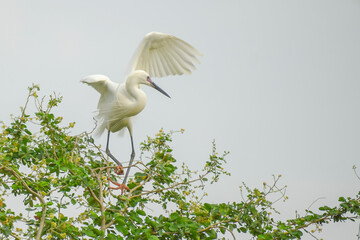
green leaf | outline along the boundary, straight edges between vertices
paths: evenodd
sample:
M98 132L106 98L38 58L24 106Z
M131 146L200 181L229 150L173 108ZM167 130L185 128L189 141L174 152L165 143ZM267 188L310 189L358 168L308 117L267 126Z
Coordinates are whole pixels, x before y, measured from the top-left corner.
M142 220L136 212L133 211L129 213L129 214L131 218L132 219L138 223L142 223Z
M35 211L37 209L35 208L25 208L26 211Z
M142 209L137 209L136 212L140 215L145 216L146 215L145 211L141 210Z
M175 221L178 217L179 219L179 217L178 213L172 213L170 216L169 220L171 221Z
M210 211L212 207L211 204L207 203L206 203L203 205L206 210Z
M148 240L159 240L159 238L153 235L152 234L149 238L148 236Z
M118 231L122 233L126 236L129 235L129 232L127 228L123 225L117 224L115 227Z
M98 218L98 216L95 212L91 211L90 212L91 216L94 218Z
M169 230L173 232L177 231L178 229L178 228L177 224L172 224L169 226Z
M28 129L24 129L25 133L29 134L27 135L32 135L32 134Z
M92 231L94 230L84 229L82 230L83 232L84 233L88 236L92 237L96 237L96 234Z

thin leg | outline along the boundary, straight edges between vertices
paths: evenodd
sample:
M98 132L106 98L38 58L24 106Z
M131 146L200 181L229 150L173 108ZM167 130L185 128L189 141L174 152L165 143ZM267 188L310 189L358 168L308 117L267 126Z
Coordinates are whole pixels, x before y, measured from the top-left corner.
M123 182L123 184L126 184L127 180L130 170L132 164L135 156L135 152L134 148L133 139L132 135L130 135L131 140L131 144L132 150L131 156L129 164L129 167L127 169Z
M120 184L114 181L110 178L108 176L108 180L112 183L116 185L118 187L110 187L109 185L109 189L113 189L115 190L119 189L121 190L121 194L122 196L125 190L129 191L129 187L126 186L126 184L130 169L130 167L132 164L135 156L135 152L134 148L133 139L132 135L130 134L132 150L131 156L128 168L122 184ZM108 133L106 152L118 165L118 167L116 171L115 172L119 174L117 171L121 171L122 175L123 173L123 169L121 164L110 152L108 145L109 145L109 141L110 131ZM119 167L121 167L121 170L118 170Z
M121 163L112 155L109 149L109 143L110 133L110 129L108 132L107 139L106 152L109 157L118 165L117 169L114 171L118 174L122 175L123 173L123 167Z

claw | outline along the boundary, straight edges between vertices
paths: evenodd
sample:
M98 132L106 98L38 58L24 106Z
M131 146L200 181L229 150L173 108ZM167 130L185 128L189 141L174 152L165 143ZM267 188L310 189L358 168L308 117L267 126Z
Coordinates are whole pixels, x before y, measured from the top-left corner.
M108 176L108 180L112 183L118 187L110 187L110 186L108 187L109 189L118 190L120 189L121 191L121 195L123 195L125 190L129 191L130 190L128 186L127 186L123 183L121 184L114 181L110 178Z
M118 165L115 170L115 173L119 175L123 175L124 173L124 169L122 165Z

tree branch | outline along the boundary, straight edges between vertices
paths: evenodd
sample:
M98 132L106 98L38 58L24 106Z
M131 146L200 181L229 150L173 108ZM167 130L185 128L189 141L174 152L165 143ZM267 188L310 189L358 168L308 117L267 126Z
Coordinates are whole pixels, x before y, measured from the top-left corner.
M39 199L39 200L42 204L42 213L40 221L39 228L37 232L36 240L40 240L41 238L42 231L44 227L45 220L47 207L44 199L41 195L30 188L23 179L16 171L5 166L2 166L1 169L4 169L9 172L17 179L18 179L27 190L30 193Z

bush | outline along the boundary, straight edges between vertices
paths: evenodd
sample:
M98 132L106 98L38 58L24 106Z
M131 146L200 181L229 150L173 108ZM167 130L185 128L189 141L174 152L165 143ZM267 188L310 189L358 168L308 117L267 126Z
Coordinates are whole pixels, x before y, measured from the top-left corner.
M0 139L0 224L0 235L2 239L14 238L19 239L29 238L45 239L217 239L226 235L233 236L245 233L250 234L257 239L297 239L307 232L310 226L358 219L360 214L359 195L354 198L339 197L339 205L334 207L322 206L317 213L308 210L305 216L301 216L281 222L274 219L271 213L277 213L273 206L275 201L269 201L276 196L278 200L286 200L285 188L277 186L280 176L274 177L272 184L263 183L262 189L252 189L243 184L241 190L244 197L241 202L211 204L204 201L206 194L205 185L217 182L220 177L228 174L223 167L227 153L218 154L214 142L212 152L201 171L192 171L184 163L179 164L172 154L171 136L182 131L165 132L161 129L154 138L149 137L141 145L141 157L132 166L135 173L128 183L130 190L123 195L108 188L108 178L120 180L121 176L114 174L114 166L88 133L70 135L75 123L63 124L63 118L54 115L53 110L61 101L61 97L52 94L46 104L44 99L37 96L38 86L29 87L29 94L19 116L12 117L12 121L7 127L4 123ZM6 206L14 197L23 199L23 208L11 209ZM27 113L27 106L31 101L35 104L37 111L33 114ZM155 215L150 209L159 209Z

